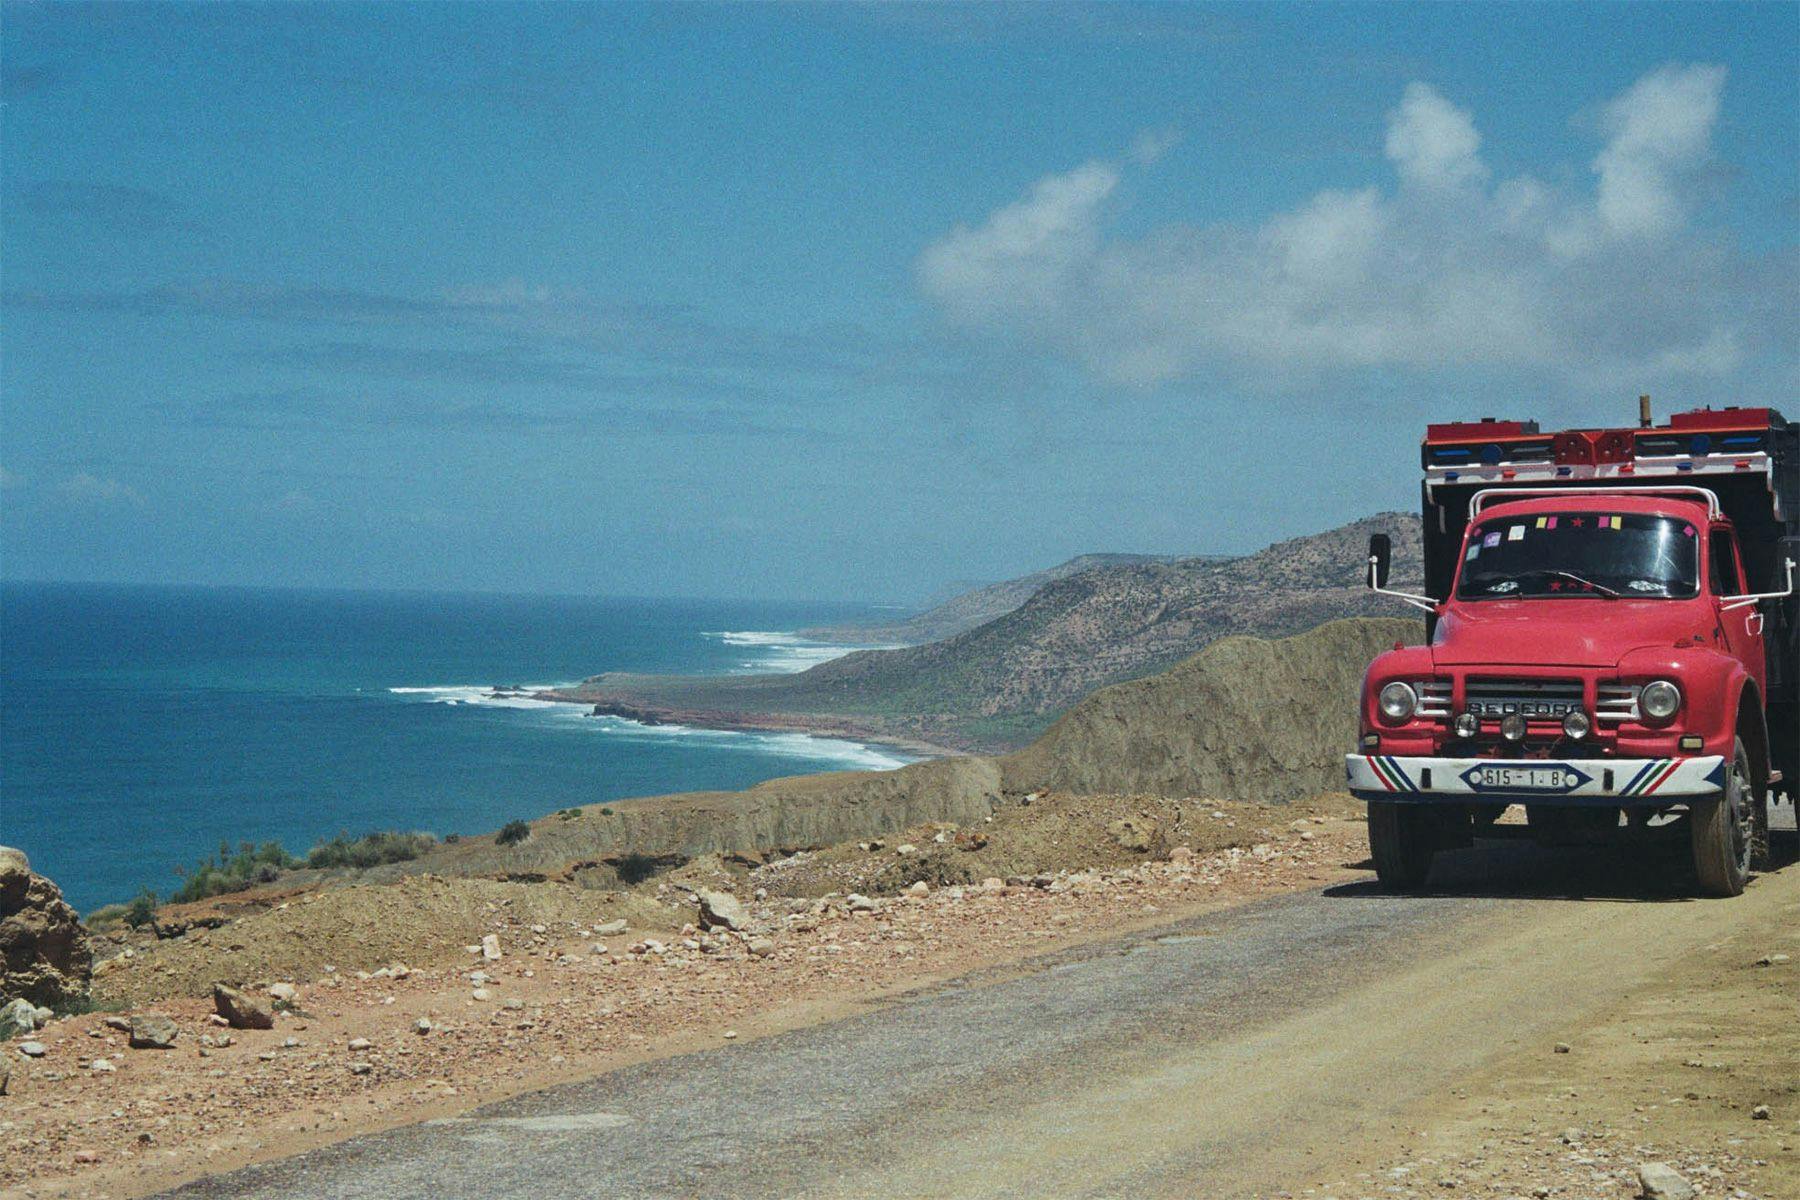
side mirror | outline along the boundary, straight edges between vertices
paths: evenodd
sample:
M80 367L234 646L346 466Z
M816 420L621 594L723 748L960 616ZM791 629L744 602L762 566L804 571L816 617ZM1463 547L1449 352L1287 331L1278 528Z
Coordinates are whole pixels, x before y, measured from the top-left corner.
M1368 586L1372 589L1385 588L1389 580L1392 555L1392 545L1390 535L1383 533L1378 533L1371 536L1368 549L1369 567Z

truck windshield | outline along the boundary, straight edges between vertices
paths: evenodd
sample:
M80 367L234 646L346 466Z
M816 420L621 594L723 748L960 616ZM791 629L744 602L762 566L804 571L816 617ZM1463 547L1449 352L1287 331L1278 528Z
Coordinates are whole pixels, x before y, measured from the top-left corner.
M1488 518L1468 535L1457 593L1460 599L1578 598L1595 596L1687 598L1697 594L1699 530L1690 520L1664 516L1583 512Z

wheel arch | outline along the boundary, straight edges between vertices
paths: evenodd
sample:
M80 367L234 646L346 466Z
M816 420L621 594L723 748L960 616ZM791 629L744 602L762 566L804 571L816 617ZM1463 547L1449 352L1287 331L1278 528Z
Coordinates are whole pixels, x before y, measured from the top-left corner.
M1746 678L1738 692L1734 725L1738 735L1744 741L1751 760L1751 768L1757 796L1767 797L1771 767L1771 750L1762 700L1754 680Z

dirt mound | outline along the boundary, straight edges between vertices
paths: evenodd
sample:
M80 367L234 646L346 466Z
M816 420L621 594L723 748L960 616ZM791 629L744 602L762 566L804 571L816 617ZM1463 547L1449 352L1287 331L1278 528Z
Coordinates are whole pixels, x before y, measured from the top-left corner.
M1291 837L1293 828L1347 822L1360 826L1362 807L1343 796L1328 796L1312 802L1285 805L1203 802L1148 795L1085 795L1043 793L1007 800L986 820L963 828L941 823L922 825L876 841L839 845L777 861L751 872L749 886L765 887L775 895L815 897L831 892L890 895L922 880L933 887L977 884L992 877L1007 880L1128 866L1166 857L1182 845L1202 856Z
M534 822L526 841L502 847L492 837L470 838L440 848L415 862L374 870L363 877L377 880L419 872L461 875L501 875L525 880L562 879L590 886L610 887L632 880L621 875L659 865L642 858L665 860L662 866L708 854L806 848L877 835L929 821L972 822L987 816L1000 794L1000 772L991 759L959 758L925 762L885 772L842 772L776 779L741 792L689 793L573 809Z
M1341 754L1354 744L1359 687L1369 661L1398 641L1417 643L1424 637L1421 623L1397 619L1355 619L1334 622L1286 639L1231 638L1220 641L1162 674L1105 688L1082 701L1031 746L1001 760L1007 792L1044 788L1080 793L1143 793L1281 802L1342 789Z
M53 881L31 872L24 853L0 846L0 1001L23 998L35 1005L56 1007L87 995L92 961L88 933Z
M329 965L342 972L374 970L398 961L415 967L445 961L471 961L467 948L498 927L511 930L535 925L588 928L619 917L646 928L662 928L680 919L647 897L552 884L533 885L424 876L384 885L366 885L306 893L209 930L196 924L185 935L135 947L130 958L116 957L102 963L94 982L95 998L103 1003L137 1004L169 996L207 996L216 981L238 984L321 978Z

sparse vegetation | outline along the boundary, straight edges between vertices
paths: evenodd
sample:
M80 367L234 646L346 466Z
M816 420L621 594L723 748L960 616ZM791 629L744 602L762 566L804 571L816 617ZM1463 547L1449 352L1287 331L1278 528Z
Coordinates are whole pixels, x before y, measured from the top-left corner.
M352 839L342 832L331 840L319 843L307 855L306 866L317 869L344 868L363 869L415 859L429 850L437 841L431 834L418 832L378 831Z
M459 833L453 833L445 834L442 840L445 844L456 844L460 842L461 838Z
M525 821L516 819L504 824L495 836L496 845L506 846L521 843L528 839L532 833L530 827Z
M126 924L135 929L154 922L157 900L155 893L146 887L123 908L122 917Z
M272 882L281 872L299 864L278 842L270 841L258 845L248 842L241 843L236 853L232 853L229 843L222 841L217 854L206 857L189 870L178 872L185 882L169 897L173 903L185 903L244 890L258 883Z
M655 856L634 852L622 856L615 864L615 871L621 883L627 885L634 885L650 878L663 866Z
M583 814L580 808L576 807L571 807L561 810L559 810L557 814L561 819L566 821L579 819Z

